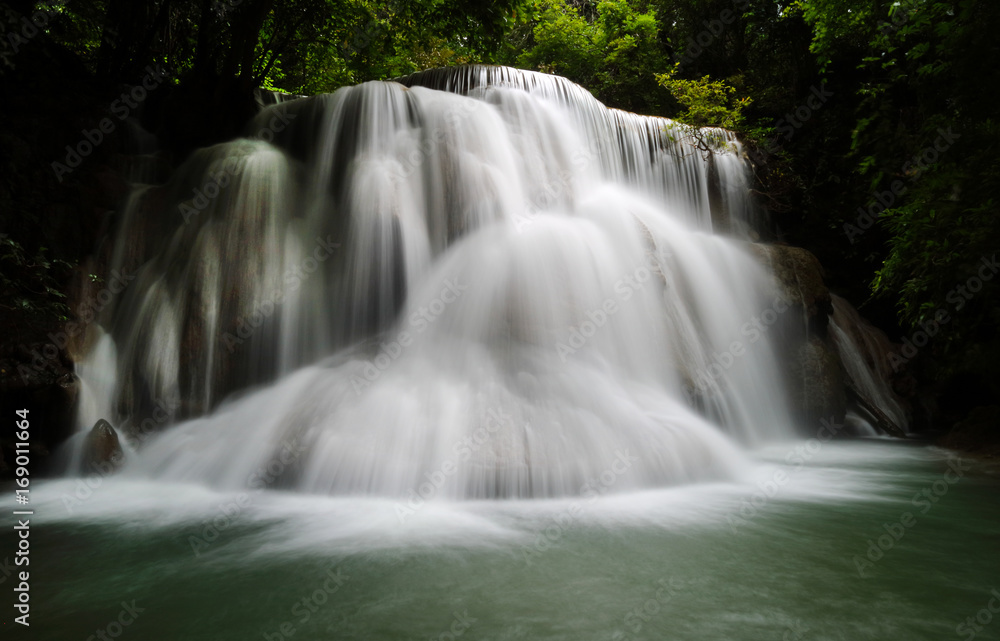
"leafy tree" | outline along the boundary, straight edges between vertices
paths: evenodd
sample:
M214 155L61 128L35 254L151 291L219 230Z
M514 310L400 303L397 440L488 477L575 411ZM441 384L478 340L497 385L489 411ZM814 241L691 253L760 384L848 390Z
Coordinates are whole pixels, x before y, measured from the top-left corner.
M962 315L962 320L943 324L933 349L950 370L1000 355L1000 345L990 329L1000 317L996 302L997 287L991 278L975 296L967 297L959 291L996 252L995 242L1000 235L996 202L1000 164L995 153L1000 137L993 101L984 98L982 91L1000 81L996 65L985 61L998 59L1000 49L995 34L1000 22L1000 6L979 0L940 1L925 0L855 3L846 11L846 3L833 0L803 0L799 4L815 32L812 49L829 70L852 63L862 79L851 137L851 154L857 174L865 179L870 193L884 195L894 183L906 190L877 215L887 250L873 252L873 293L897 302L902 321L914 329L931 322L940 311ZM856 220L847 220L848 234Z
M659 23L654 13L641 11L636 5L625 0L602 0L595 4L585 3L575 4L562 0L537 0L530 45L515 61L518 66L565 76L591 90L596 97L610 106L648 113L662 111L663 93L658 89L653 73L666 68L668 59L661 44Z
M68 319L69 308L65 303L66 296L61 290L61 283L67 278L72 266L64 260L49 258L46 247L41 247L33 255L22 247L17 241L2 234L0 240L0 293L3 301L0 305L0 311L15 312L28 321L33 322Z
M744 123L744 110L752 101L749 97L736 98L736 88L720 80L713 81L708 75L695 81L675 78L676 66L674 71L655 76L658 83L669 91L686 110L675 118L692 127L719 127L736 130L741 129Z
M146 65L160 62L177 78L236 78L245 91L262 84L295 92L329 91L346 84L410 73L429 64L492 60L517 12L527 6L527 0L503 0L486 4L470 0L397 0L386 3L362 0L96 0L84 3L68 3L59 9L65 19L53 25L52 37L81 57L99 78L113 83L134 82L142 78Z

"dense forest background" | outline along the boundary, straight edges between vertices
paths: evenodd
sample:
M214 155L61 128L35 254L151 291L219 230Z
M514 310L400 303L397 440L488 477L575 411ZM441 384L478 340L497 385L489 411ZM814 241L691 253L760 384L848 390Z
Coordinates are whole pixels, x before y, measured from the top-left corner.
M331 92L344 85L391 78L432 67L470 63L504 64L567 76L611 107L735 129L747 143L756 175L755 190L772 223L771 238L813 250L826 268L828 283L903 345L921 330L932 336L905 364L938 401L936 421L955 422L997 398L1000 351L997 264L1000 130L993 96L1000 76L1000 4L993 0L507 0L488 2L473 0L130 0L35 2L2 2L0 133L0 323L6 339L0 357L7 377L53 329L80 313L68 307L70 275L84 269L126 187L114 173L117 140L127 129L100 133L108 141L76 159L71 153L102 120L132 109L159 138L173 167L197 147L236 137L255 111L254 90L259 87L296 94ZM47 367L49 377L65 376L57 367ZM146 87L139 101L134 86Z

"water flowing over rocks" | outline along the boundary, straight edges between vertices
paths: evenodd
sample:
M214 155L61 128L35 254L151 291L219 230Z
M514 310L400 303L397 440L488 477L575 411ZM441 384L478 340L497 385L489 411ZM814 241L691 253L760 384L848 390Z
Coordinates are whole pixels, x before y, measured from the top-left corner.
M885 334L870 324L844 299L834 295L832 299L834 312L831 317L830 334L846 372L849 391L857 398L861 411L869 415L869 420L881 429L895 435L901 435L909 430L911 412L907 402L893 389L905 374L893 367L893 357L898 355L898 348L889 341Z
M751 247L755 252L770 269L776 282L777 294L787 303L796 308L798 318L802 319L810 333L822 336L826 329L829 315L832 311L831 295L825 283L823 268L818 259L806 249L785 245L772 245L756 244Z
M165 399L180 399L157 425L167 430L132 454L124 472L235 487L290 449L298 453L279 480L284 486L330 494L363 492L405 497L432 480L433 495L460 498L557 496L576 493L616 459L640 456L615 483L615 490L738 476L746 465L740 448L791 437L796 418L843 417L843 389L836 355L824 341L830 302L818 261L803 249L750 244L757 219L739 143L728 131L705 130L716 146L710 160L689 146L674 122L606 109L581 88L555 76L474 65L350 87L329 95L272 104L261 111L242 139L198 150L162 185L137 184L117 218L107 266L131 281L104 309L88 355L77 367L83 386L77 425L84 430L102 416L119 426L147 420Z
M754 244L751 248L760 261L767 266L773 276L773 296L787 306L773 330L780 338L781 361L786 372L793 414L805 425L819 425L820 420L844 421L847 409L843 372L839 358L828 336L829 315L832 308L831 296L824 279L823 268L815 256L805 249L786 245Z
M821 420L831 418L839 424L846 417L847 405L844 376L840 360L828 341L818 337L811 337L799 345L789 360L790 394L794 408L803 421L810 425L818 425Z

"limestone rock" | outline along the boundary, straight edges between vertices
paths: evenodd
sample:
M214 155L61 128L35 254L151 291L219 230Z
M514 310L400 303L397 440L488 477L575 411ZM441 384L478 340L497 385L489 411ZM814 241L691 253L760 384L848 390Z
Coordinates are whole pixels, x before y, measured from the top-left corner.
M125 460L123 451L117 433L108 421L100 419L88 434L85 441L83 463L86 471L97 471L101 473L109 473L115 471L121 467Z
M950 431L938 444L943 447L970 453L979 457L996 459L1000 457L1000 405L989 405L977 407L971 410L966 418L954 425Z
M802 309L811 331L824 335L828 316L832 311L831 295L824 281L824 272L819 260L810 252L803 248L781 245L752 244L752 250L771 270L775 277L776 293L788 304Z
M813 337L799 345L797 349L790 355L789 372L789 391L795 412L805 424L819 426L821 420L829 420L839 424L844 420L847 402L844 375L836 350L825 340Z

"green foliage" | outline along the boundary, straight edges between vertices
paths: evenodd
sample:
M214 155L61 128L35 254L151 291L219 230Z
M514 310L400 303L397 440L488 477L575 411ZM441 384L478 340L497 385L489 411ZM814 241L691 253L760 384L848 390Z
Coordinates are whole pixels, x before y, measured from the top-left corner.
M65 4L48 29L52 38L76 54L98 77L114 82L135 82L141 78L146 64L162 63L174 77L239 77L247 90L259 85L295 93L317 93L368 80L389 78L437 64L454 64L472 60L489 62L518 14L530 7L530 0L506 0L484 3L473 0L396 0L387 3L370 0L99 0Z
M107 86L139 80L147 64L161 62L175 78L192 77L211 87L228 78L246 92L257 86L310 95L369 80L390 78L430 67L476 62L509 64L565 76L585 87L607 105L642 113L671 116L692 127L721 126L739 131L754 161L755 187L789 242L810 247L830 269L830 283L855 300L874 292L870 307L898 312L904 331L950 305L948 295L964 282L1000 236L996 206L1000 185L1000 134L989 89L1000 84L1000 3L990 0L501 0L492 3L478 0L220 0L97 0L65 3L46 29L46 36L78 58ZM955 367L971 354L1000 353L1000 340L985 335L999 319L993 284L968 304L963 322L948 323L936 340ZM20 307L58 302L50 277L62 267L4 241L4 289ZM897 180L907 188L863 235L849 241L842 230ZM962 136L925 168L914 172L912 161L932 149L940 130L953 129ZM810 110L804 122L796 115L821 83L827 83L836 98ZM19 168L10 163L0 182L0 203L13 203L7 196ZM30 208L8 206L30 222ZM694 136L697 147L711 144Z
M744 111L752 101L747 97L736 98L737 89L721 80L713 80L708 76L695 80L679 79L675 77L679 65L673 71L655 76L658 83L669 91L686 110L675 118L684 124L694 127L719 127L736 130L741 129L744 122Z
M600 0L589 13L566 0L537 0L533 14L531 43L514 61L518 66L564 76L591 90L597 98L611 106L648 113L659 111L661 99L652 71L666 67L668 58L661 45L659 21L653 13L640 11L636 3L625 0Z
M64 260L47 258L47 248L41 247L35 252L28 252L16 241L4 235L0 235L0 291L3 301L0 306L9 311L21 314L31 318L67 321L70 311L65 302L66 297L60 288L72 266Z
M1000 312L996 305L999 286L990 272L981 291L969 292L976 295L959 306L956 291L979 272L984 262L996 256L1000 227L1000 213L995 188L1000 182L1000 163L984 157L983 162L972 168L960 159L940 162L920 178L920 182L903 205L882 212L881 222L890 233L889 251L873 282L873 292L896 299L902 317L912 328L933 319L938 310L960 313L959 321L945 326L938 340L960 358L971 342L986 329L991 336ZM1000 139L994 127L992 138L996 144Z
M979 0L910 0L851 3L835 0L801 0L797 4L815 32L811 46L831 78L853 80L857 87L849 159L871 194L883 192L892 181L903 180L908 191L879 217L879 231L870 233L884 245L870 246L874 275L871 289L877 297L895 302L904 325L915 329L942 309L960 319L943 326L934 344L946 370L969 366L975 354L996 353L999 343L988 329L1000 320L995 287L991 280L977 296L966 301L955 292L975 274L983 258L993 256L1000 233L996 201L1000 172L996 151L1000 142L1000 131L994 119L995 103L983 93L1000 80L995 62L1000 53L995 31L1000 27L1000 6ZM941 131L953 131L960 136L955 144L941 145ZM925 159L914 170L914 159Z
M567 77L583 84L593 80L600 60L595 45L598 27L582 17L576 9L564 0L541 0L537 6L540 13L534 29L534 46L520 57L518 62L522 66Z
M852 0L848 3L843 0L797 0L790 6L790 11L800 13L813 30L813 39L810 50L816 55L822 70L828 70L834 58L846 50L864 49L879 31L879 21L884 21L889 15L879 7L884 7L887 3L880 0Z
M255 60L268 62L262 69L271 72L273 86L292 93L312 94L332 91L342 86L370 80L397 77L427 68L474 62L490 62L515 14L527 6L527 0L506 0L484 3L468 0L423 0L385 3L366 0L298 0L290 5L319 5L300 9L299 14L308 17L289 33L287 13L293 13L289 7L275 4L256 46Z

